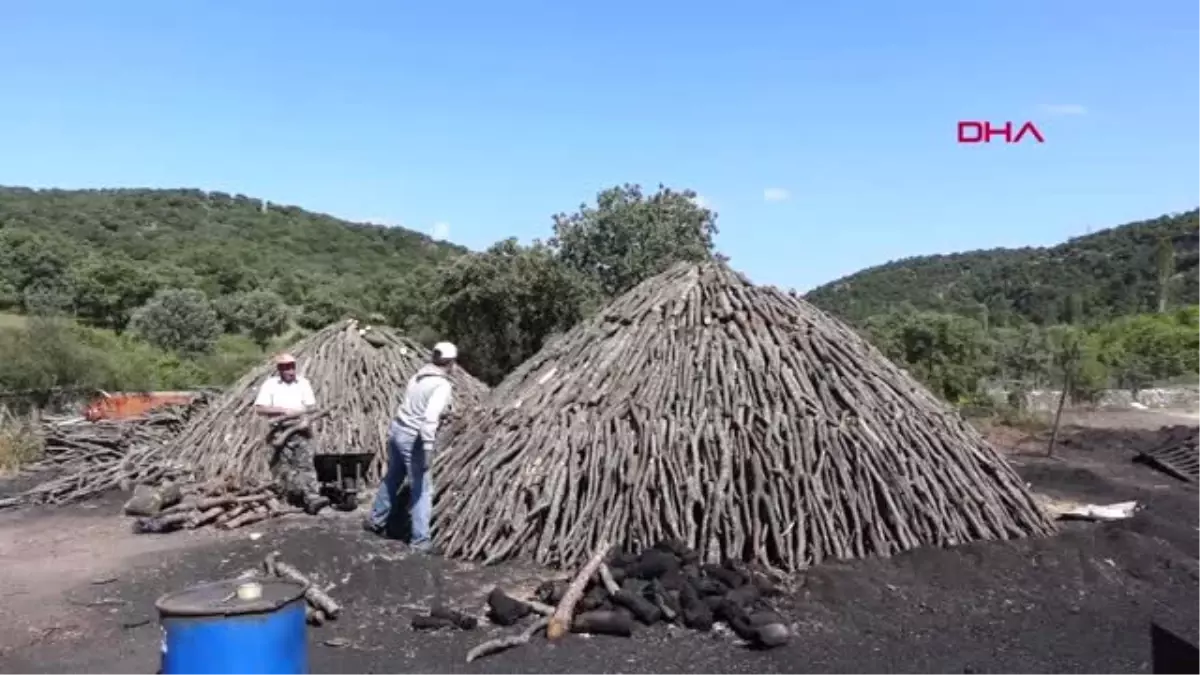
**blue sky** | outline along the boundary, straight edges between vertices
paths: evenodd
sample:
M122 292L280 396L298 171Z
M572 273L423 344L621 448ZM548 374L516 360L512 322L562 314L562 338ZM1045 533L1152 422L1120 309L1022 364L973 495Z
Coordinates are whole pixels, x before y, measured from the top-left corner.
M46 187L181 186L245 193L353 219L403 224L478 249L505 236L548 237L551 213L572 210L606 186L626 182L694 189L720 213L719 248L756 281L805 289L891 258L985 247L1050 244L1095 229L1195 207L1200 200L1197 3L1193 0L1048 0L884 2L628 1L327 1L4 0L0 5L0 184ZM958 145L955 131L959 119L1035 121L1046 143Z

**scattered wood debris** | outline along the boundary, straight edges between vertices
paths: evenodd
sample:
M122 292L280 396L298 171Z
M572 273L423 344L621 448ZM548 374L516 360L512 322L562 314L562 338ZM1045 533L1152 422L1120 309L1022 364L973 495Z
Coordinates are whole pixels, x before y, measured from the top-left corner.
M278 577L298 583L305 587L304 596L307 604L306 619L309 624L319 626L330 620L336 620L342 612L342 606L326 592L317 586L310 577L306 575L290 564L280 561L278 552L272 552L266 556L262 565L263 571L267 577Z

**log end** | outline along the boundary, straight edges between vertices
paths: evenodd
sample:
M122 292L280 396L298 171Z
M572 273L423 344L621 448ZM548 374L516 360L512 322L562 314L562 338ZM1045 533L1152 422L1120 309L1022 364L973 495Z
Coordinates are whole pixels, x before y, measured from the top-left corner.
M551 618L547 624L546 633L547 639L552 640L558 639L568 634L569 632L569 626L564 622L557 618Z

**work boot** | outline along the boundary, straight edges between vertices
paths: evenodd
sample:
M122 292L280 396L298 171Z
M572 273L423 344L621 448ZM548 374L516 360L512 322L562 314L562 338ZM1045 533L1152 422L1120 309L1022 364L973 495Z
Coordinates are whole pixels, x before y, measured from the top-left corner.
M379 536L385 536L386 532L385 526L377 525L368 518L365 518L362 523L363 530L369 533Z
M431 541L424 541L426 542L415 543L410 545L410 548L416 553L427 556L439 556L443 553L440 548L435 546Z
M319 495L310 494L305 496L304 501L304 508L306 513L310 515L316 515L324 508L330 505L331 501L329 498Z

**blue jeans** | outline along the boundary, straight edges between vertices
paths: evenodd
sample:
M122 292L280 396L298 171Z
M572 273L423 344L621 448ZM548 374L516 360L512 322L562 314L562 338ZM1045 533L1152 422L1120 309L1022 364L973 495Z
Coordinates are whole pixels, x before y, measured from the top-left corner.
M426 546L430 544L430 526L433 484L427 471L425 445L416 434L400 426L394 420L390 426L387 443L389 463L372 508L369 520L376 528L383 528L387 526L397 492L407 477L410 481L411 493L411 545Z

